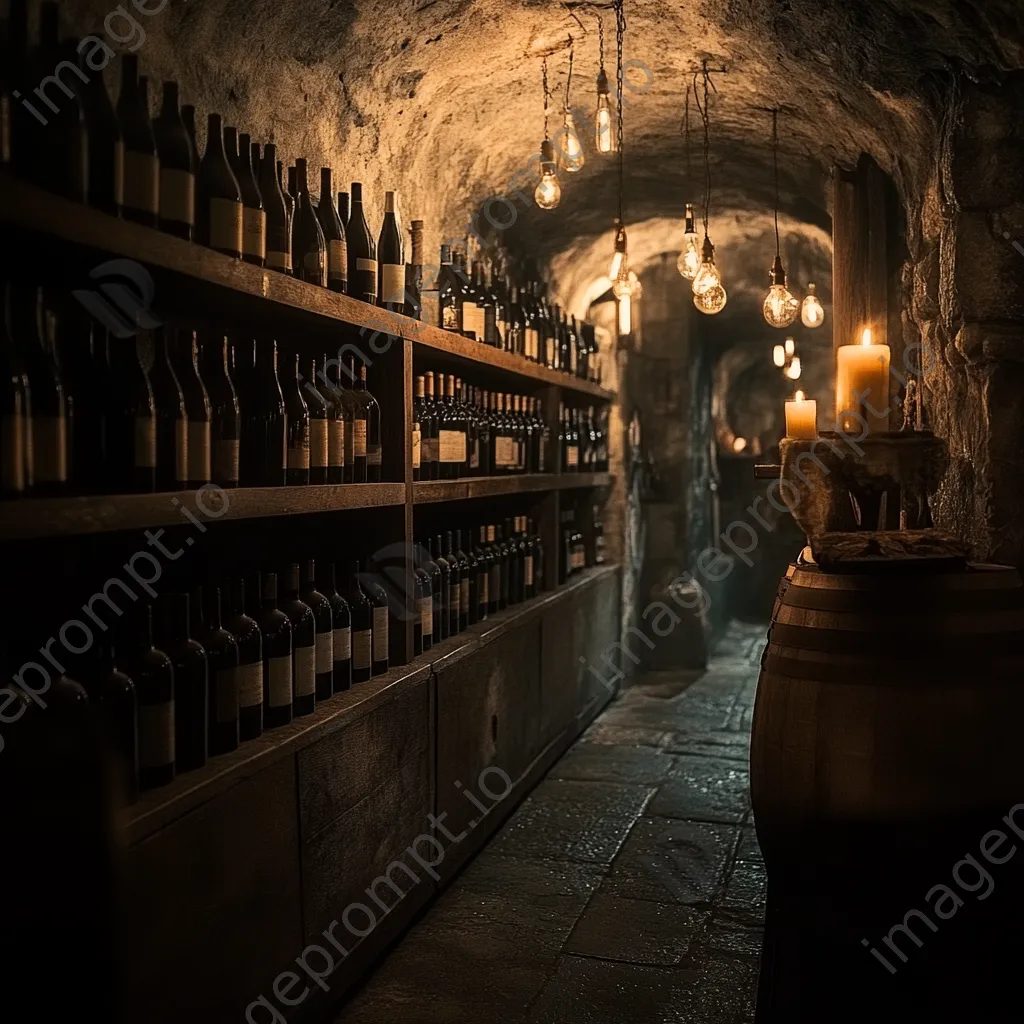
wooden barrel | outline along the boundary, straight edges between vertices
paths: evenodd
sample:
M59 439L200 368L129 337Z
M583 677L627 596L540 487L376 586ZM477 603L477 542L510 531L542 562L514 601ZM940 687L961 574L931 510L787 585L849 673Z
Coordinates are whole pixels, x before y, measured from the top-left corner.
M787 569L786 574L782 577L778 586L776 599L773 605L771 620L772 624L776 621L780 607L790 584L797 567L796 563L790 563Z
M758 1018L761 1022L864 1020L880 1012L912 1014L908 1020L1019 1020L1019 996L1009 989L1020 953L1019 935L1024 924L1024 855L999 865L982 854L986 835L997 829L1007 836L996 858L1024 839L1024 586L1013 568L979 565L957 570L890 563L883 571L839 575L799 565L778 604L759 678L751 740L751 790L756 829L768 872L768 908ZM974 894L955 881L954 870L970 854L980 867L960 867L959 875L980 880ZM990 898L976 898L989 886L979 872L987 871L995 888Z

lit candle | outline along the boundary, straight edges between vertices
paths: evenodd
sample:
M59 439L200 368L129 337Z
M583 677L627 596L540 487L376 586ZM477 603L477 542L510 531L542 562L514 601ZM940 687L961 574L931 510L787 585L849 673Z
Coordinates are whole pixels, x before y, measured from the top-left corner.
M837 421L843 431L859 433L865 428L853 413L858 413L866 419L868 432L880 432L890 430L889 386L890 350L887 345L872 344L872 331L865 328L860 345L840 346L837 355L836 395L836 411Z
M803 391L797 391L793 400L787 400L785 404L786 426L786 434L788 438L807 439L813 439L818 436L817 427L817 421L816 400L806 400Z

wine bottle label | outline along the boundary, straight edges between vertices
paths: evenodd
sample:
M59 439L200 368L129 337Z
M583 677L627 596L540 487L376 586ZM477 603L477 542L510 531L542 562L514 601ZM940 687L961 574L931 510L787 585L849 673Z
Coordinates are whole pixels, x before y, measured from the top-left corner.
M25 488L24 457L24 417L20 414L3 416L2 421L2 439L0 439L0 486L5 493L22 493Z
M348 265L346 242L331 239L328 243L328 276L330 281L347 281Z
M289 706L292 702L292 657L288 655L267 659L265 671L269 701L268 705L271 709Z
M345 425L343 420L333 419L328 422L328 466L333 467L344 467L346 463L345 438Z
M460 604L461 586L458 582L449 586L449 597L450 611L451 615L457 618L460 612Z
M432 636L433 632L433 607L432 598L428 596L418 599L417 606L422 625L422 631L425 636Z
M499 437L495 439L494 452L495 450L495 465L501 467L508 467L514 465L514 443L512 439L507 437Z
M479 455L480 451L480 444L478 439L474 439L470 457L470 464L471 468L479 468L480 463L480 459Z
M419 428L419 424L415 424L412 433L412 463L413 469L417 469L421 468L422 452L423 447L422 442L421 432Z
M238 439L229 439L213 441L212 464L212 480L218 484L231 483L238 483L240 476L239 466L240 462L240 443Z
M479 582L480 592L480 604L484 605L489 604L489 571L485 571L481 573L481 577Z
M468 614L470 594L470 582L468 577L462 580L460 586L460 614Z
M365 418L353 420L353 457L358 458L365 458L367 455L367 422Z
M277 250L268 250L266 254L266 267L277 271L288 272L292 272L292 260L291 253Z
M472 333L476 333L478 324L477 319L477 315L480 310L476 304L470 301L464 301L462 307L462 318L463 332L467 334ZM482 335L476 335L478 340L482 340Z
M335 662L339 662L350 661L352 654L352 640L351 627L343 627L333 630L333 654Z
M578 446L571 445L567 447L567 463L569 467L577 467L579 462L579 453Z
M188 424L188 474L187 479L192 482L205 483L211 479L211 425L209 421L197 422L191 420Z
M458 310L454 305L447 305L441 308L441 320L440 327L445 330L459 332L461 329Z
M135 418L134 465L140 469L155 469L157 462L156 416L144 416Z
M305 647L296 647L294 651L294 685L296 697L305 697L315 693L316 660L316 649L314 645Z
M119 139L115 142L113 158L113 193L115 203L119 206L124 206L125 153L123 140Z
M33 472L35 483L61 483L67 481L67 437L66 420L64 416L56 417L33 417L34 448L33 463Z
M380 298L382 302L399 302L404 303L405 297L405 266L383 263L381 267L381 293Z
M174 700L152 705L138 705L138 736L140 769L161 768L173 763L175 759L175 710Z
M237 721L239 704L236 676L237 669L232 668L218 671L214 684L216 688L215 699L215 719L218 724L229 724Z
M388 625L388 609L375 607L373 613L373 627L372 631L373 657L373 662L382 662L388 660L389 646Z
M263 665L261 661L253 664L239 666L235 672L236 683L238 694L238 703L240 708L249 708L263 705Z
M441 429L439 433L438 447L439 451L439 462L444 463L464 463L466 459L466 436L464 431Z
M509 336L511 326L507 321L499 320L496 323L496 331L498 346L504 349L506 346L506 340Z
M195 177L191 172L166 168L160 168L160 179L159 212L162 221L195 226Z
M367 445L367 462L368 466L382 466L382 445Z
M239 255L243 252L243 206L238 201L215 198L210 200L210 246L215 249Z
M494 526L487 526L487 542L492 545L495 541L495 530Z
M357 630L352 633L352 666L354 670L369 669L371 665L371 629Z
M329 442L328 419L310 418L310 442L309 463L312 468L326 468L329 464Z
M310 449L307 447L296 448L290 446L287 450L287 468L294 470L308 470L310 467Z
M538 331L534 328L527 328L525 332L525 353L528 358L533 359L537 359L539 348L539 336Z
M266 215L264 210L245 208L243 212L243 253L248 256L266 260Z
M377 261L363 258L357 258L356 263L356 268L357 270L377 275L378 267Z
M526 586L532 586L534 582L534 559L532 555L528 555L525 559L524 572L524 582Z
M570 372L575 375L577 371L578 355L576 347L570 347Z
M316 634L315 647L316 674L321 675L333 671L334 656L333 639L333 633L330 629Z
M155 215L159 214L160 186L160 170L158 157L154 154L144 154L128 150L124 154L124 204L128 209L141 211Z

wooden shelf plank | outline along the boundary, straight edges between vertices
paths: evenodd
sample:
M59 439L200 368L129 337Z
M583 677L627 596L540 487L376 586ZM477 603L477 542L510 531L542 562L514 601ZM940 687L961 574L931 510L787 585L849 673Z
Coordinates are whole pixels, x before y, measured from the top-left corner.
M292 755L399 696L418 683L442 662L448 664L483 646L550 607L618 571L618 566L608 565L587 569L565 584L497 614L440 643L405 666L397 667L319 705L313 714L294 720L290 725L265 732L260 738L242 744L232 753L211 758L204 768L183 774L167 786L144 793L139 803L123 810L121 825L126 843L135 844L199 806L211 800L285 756Z
M413 484L414 503L421 504L510 495L608 486L613 479L609 473L573 473L569 474L529 474L506 477L484 477L453 480L420 481Z
M194 491L18 500L0 503L0 540L15 540L51 536L70 536L174 525L187 522L183 508L202 521L236 520L404 505L405 484L345 484L339 485L267 488L240 488L220 492L215 489L200 496ZM227 495L227 510L223 511L220 494Z
M50 194L0 172L0 223L29 233L42 233L77 247L136 261L156 271L202 283L204 287L254 302L265 301L323 319L342 322L366 330L404 338L467 363L482 364L512 376L529 379L602 400L613 400L615 394L597 385L532 363L521 356L500 351L410 318L269 270L264 270L144 226L138 225ZM251 307L258 316L259 306Z

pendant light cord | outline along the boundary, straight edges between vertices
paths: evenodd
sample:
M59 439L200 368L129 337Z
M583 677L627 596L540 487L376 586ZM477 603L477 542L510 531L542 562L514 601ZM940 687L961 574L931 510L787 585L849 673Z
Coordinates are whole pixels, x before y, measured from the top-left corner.
M549 98L548 75L548 66L547 57L545 56L542 63L542 80L544 111L544 138L546 142L549 137L549 119L548 102Z
M615 6L616 22L616 42L617 54L616 87L618 154L618 220L620 225L624 225L624 159L623 136L623 90L624 80L623 57L623 42L626 24L623 6L625 0L616 0Z
M605 70L605 50L604 31L603 20L600 14L597 15L599 38L599 65L602 72Z
M775 200L775 209L774 213L775 229L777 248L777 256L781 255L779 227L779 184L778 161L778 110L774 108L772 112L773 120L773 148L774 170Z
M695 73L693 85L695 101L702 119L704 136L703 151L705 175L705 182L703 220L705 239L708 239L709 217L711 194L710 149L709 126L709 94L710 74L705 60L700 71ZM701 77L703 81L703 105L698 90L698 81Z
M564 107L566 112L570 110L570 97L571 83L573 71L574 53L573 37L569 35L569 59L567 79L566 83Z
M687 82L684 112L682 127L684 139L687 176L688 188L692 182L692 155L690 121L690 86Z

